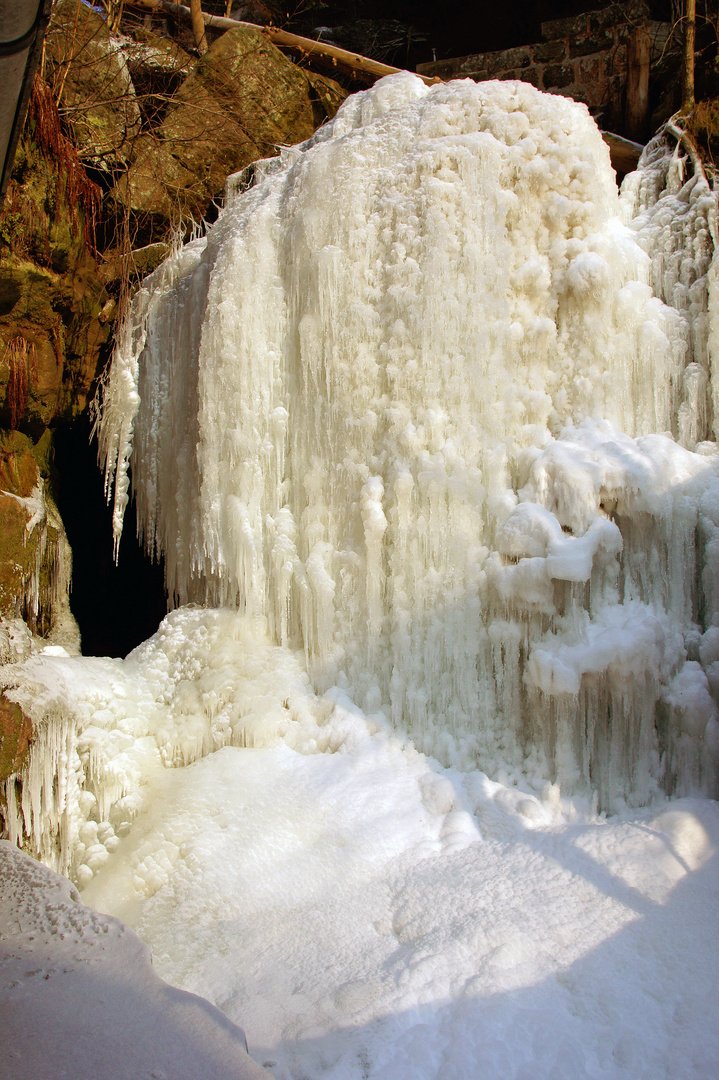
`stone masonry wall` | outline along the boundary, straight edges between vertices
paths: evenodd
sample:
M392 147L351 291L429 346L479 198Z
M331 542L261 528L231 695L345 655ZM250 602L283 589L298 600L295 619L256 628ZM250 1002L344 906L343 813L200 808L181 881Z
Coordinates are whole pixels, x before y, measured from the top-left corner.
M560 94L584 102L603 127L622 132L624 124L624 100L628 69L628 43L640 26L649 30L653 63L661 54L669 33L669 24L648 21L645 6L637 0L630 0L603 9L542 24L542 42L494 52L484 53L419 65L417 69L420 74L444 78L469 78L479 81L494 79L516 79L530 83L541 90Z

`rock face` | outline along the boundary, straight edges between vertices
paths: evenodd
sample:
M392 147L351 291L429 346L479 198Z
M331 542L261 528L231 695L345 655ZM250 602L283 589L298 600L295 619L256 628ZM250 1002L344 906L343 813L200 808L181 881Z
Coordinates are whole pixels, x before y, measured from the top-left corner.
M23 712L20 706L6 698L4 694L0 694L0 783L20 770L27 754L32 739L33 729L32 722Z
M18 150L12 179L0 219L0 424L8 429L30 424L38 433L55 419L70 419L83 411L103 346L110 332L101 315L108 296L97 274L93 222L99 203L99 192L89 180L71 144L62 135L54 104L46 86L36 79L28 122Z
M258 30L238 28L222 35L199 63L171 40L137 27L132 38L110 39L105 22L88 7L73 0L59 0L47 40L47 84L36 78L29 116L0 220L0 426L41 432L47 426L82 414L100 365L106 359L111 323L124 290L162 259L171 230L202 219L213 201L221 196L226 175L259 158L275 155L279 146L306 140L320 123L334 114L346 93L331 80L305 72L290 61ZM88 178L82 162L108 172L107 188L119 173L107 201L99 254L95 242L102 193ZM61 120L73 136L70 142L62 132Z
M129 207L135 220L149 230L148 239L163 236L171 224L190 217L200 221L209 204L222 194L225 177L255 160L276 155L279 147L303 141L336 112L346 93L332 80L306 72L287 59L260 30L239 27L225 33L214 42L179 89L159 128L139 138L131 165L111 193L116 207Z

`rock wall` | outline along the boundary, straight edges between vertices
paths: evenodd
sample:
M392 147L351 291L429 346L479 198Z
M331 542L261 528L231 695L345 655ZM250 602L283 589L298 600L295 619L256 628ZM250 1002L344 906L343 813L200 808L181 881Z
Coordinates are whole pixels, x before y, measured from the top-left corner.
M107 342L110 330L102 311L109 297L97 274L94 228L101 192L88 178L74 146L62 133L55 104L45 84L36 79L28 120L17 154L11 182L0 219L0 424L6 428L25 428L39 435L53 420L74 418L84 409L103 345Z

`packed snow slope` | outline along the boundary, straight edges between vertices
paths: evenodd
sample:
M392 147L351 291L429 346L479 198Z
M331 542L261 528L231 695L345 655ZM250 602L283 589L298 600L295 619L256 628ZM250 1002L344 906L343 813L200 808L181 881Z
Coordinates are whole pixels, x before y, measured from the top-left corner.
M309 685L302 659L267 640L254 620L234 612L182 608L166 618L158 633L123 662L38 653L23 664L25 708L45 693L45 707L78 719L75 734L66 720L55 785L65 800L60 825L73 837L71 870L90 906L122 919L151 947L157 973L175 986L207 998L246 1032L251 1056L278 1080L711 1080L719 1059L719 806L713 800L657 798L651 808L609 818L593 813L589 800L563 796L557 784L506 774L447 769L419 752L378 716L368 718L337 688L319 698ZM111 1057L124 1038L120 996L167 995L142 964L130 969L117 924L109 924L109 944L98 957L92 938L107 943L104 920L40 889L32 901L35 921L27 926L19 903L26 971L11 962L7 1001L39 1018L53 986L65 986L63 1013L73 1019L72 1040L55 1029L71 1077L106 1054ZM200 755L202 737L212 740L203 710L213 704L218 735L234 720L249 745L226 746L184 767L180 754ZM86 1005L93 967L109 959L125 968L118 985L111 970L97 1010ZM45 1026L35 1027L27 1051L41 1051ZM9 918L10 947L17 943L18 925ZM19 1080L37 1080L34 1069L15 1072ZM163 1047L150 1039L143 1052L159 1054ZM169 1056L167 1075L183 1075ZM78 792L77 775L94 777Z
M719 618L717 575L707 559L719 521L716 445L707 441L712 410L707 306L717 202L703 176L682 177L685 162L659 143L619 201L606 147L585 107L519 83L456 82L431 87L403 72L354 97L308 142L254 168L254 187L244 174L229 180L227 206L208 236L188 245L147 280L127 320L104 396L99 434L109 482L114 482L116 536L129 493L128 462L145 543L165 559L168 590L177 602L226 603L265 621L274 642L303 650L316 688L343 687L369 713L380 711L424 749L455 765L521 765L579 790L595 789L603 807L645 802L655 790L715 792L719 727L704 670L719 659L715 631L699 639Z
M98 1080L136 1080L171 1076L175 1080L198 1080L199 1076L221 1080L263 1080L268 1075L248 1057L243 1033L207 1002L165 985L151 969L149 949L125 926L82 905L75 887L7 842L0 840L0 875L4 886L0 895L0 1036L3 1080Z

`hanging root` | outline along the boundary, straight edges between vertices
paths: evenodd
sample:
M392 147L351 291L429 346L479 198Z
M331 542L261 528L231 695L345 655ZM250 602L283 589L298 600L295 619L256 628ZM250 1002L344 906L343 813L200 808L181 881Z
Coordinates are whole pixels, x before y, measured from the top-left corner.
M34 79L29 114L33 127L34 138L46 157L57 164L59 182L63 185L73 225L77 226L77 208L82 211L84 218L84 232L86 245L93 255L97 258L96 226L101 200L101 188L90 180L73 144L63 133L59 114L51 90L37 73Z
M28 402L29 381L37 379L37 354L35 344L26 340L22 335L17 335L7 343L4 359L8 362L9 372L7 391L7 401L10 412L10 430L15 430L25 413Z

